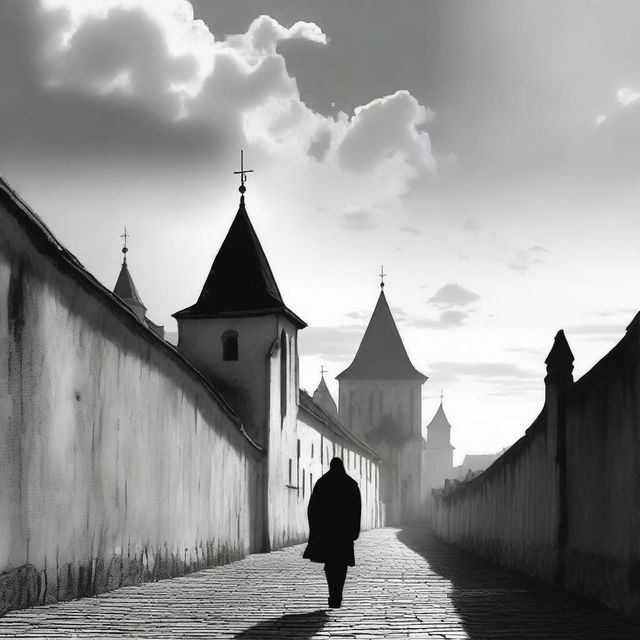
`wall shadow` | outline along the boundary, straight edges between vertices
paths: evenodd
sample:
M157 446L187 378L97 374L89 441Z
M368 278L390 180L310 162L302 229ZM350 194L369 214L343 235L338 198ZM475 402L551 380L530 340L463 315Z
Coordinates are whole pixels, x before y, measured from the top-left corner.
M635 624L616 612L535 580L517 572L500 567L438 540L425 525L410 525L402 528L397 535L398 540L423 557L435 573L451 582L451 601L470 640L497 638L504 640L539 640L544 637L563 639L568 638L587 638L591 640L630 640L640 638L640 624Z
M290 614L261 622L235 636L235 638L245 640L261 640L289 638L295 638L299 640L307 640L311 638L323 628L329 618L324 610L318 610L301 614Z

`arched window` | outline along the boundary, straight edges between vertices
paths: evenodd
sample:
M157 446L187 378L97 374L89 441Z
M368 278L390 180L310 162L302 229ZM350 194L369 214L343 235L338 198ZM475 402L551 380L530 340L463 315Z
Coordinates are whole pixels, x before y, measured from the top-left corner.
M221 336L222 346L223 361L238 361L238 333L232 330L228 330Z
M283 329L281 333L280 342L280 399L281 417L283 421L287 411L287 339L286 334Z

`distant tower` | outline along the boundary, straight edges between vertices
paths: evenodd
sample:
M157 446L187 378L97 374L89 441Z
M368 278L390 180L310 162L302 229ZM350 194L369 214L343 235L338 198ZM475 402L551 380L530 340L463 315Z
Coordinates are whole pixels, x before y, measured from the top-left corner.
M440 405L433 418L427 426L427 439L424 447L423 468L423 485L426 494L433 488L443 487L445 479L453 478L453 452L454 448L451 444L450 439L451 427L443 407L443 396L441 393Z
M321 371L321 379L319 384L313 395L313 401L321 407L334 418L338 420L338 412L336 404L328 388L324 379L324 373L326 372L322 366Z
M295 425L298 399L298 372L297 331L305 327L305 323L285 305L264 252L245 208L245 169L241 166L240 204L237 213L212 265L197 302L173 315L178 321L178 350L217 386L243 421L247 431L254 440L265 447L269 446L269 424Z
M138 318L141 322L145 323L146 307L143 303L138 293L128 269L126 255L128 251L127 242L128 235L125 226L124 233L119 237L123 238L123 246L122 250L123 256L123 261L119 275L113 292L122 299Z
M423 442L421 422L421 389L427 377L416 369L410 361L387 302L382 281L378 300L355 357L350 366L337 376L339 383L339 419L381 455L384 461L382 467L381 491L386 513L385 519L388 524L418 520L421 516L421 470Z
M117 281L113 291L127 305L140 321L143 324L149 328L161 338L164 338L164 327L156 324L146 317L147 308L142 301L138 293L128 268L126 257L128 251L127 240L129 236L125 226L124 233L119 237L123 238L123 261Z

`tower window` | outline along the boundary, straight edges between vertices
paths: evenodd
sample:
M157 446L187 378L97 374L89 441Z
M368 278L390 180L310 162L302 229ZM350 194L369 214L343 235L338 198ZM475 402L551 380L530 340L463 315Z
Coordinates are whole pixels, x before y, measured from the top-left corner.
M224 361L238 361L238 332L231 330L224 332L221 338L222 344L222 353Z

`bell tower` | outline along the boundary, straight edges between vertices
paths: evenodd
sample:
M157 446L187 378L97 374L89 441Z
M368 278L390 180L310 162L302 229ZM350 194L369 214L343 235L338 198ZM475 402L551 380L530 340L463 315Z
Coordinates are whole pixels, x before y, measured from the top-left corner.
M350 366L337 376L339 383L339 416L341 421L383 457L381 488L387 524L415 521L421 519L421 462L423 443L421 424L421 389L427 377L416 369L410 361L388 304L384 291L384 271L382 271L379 298L354 359Z

